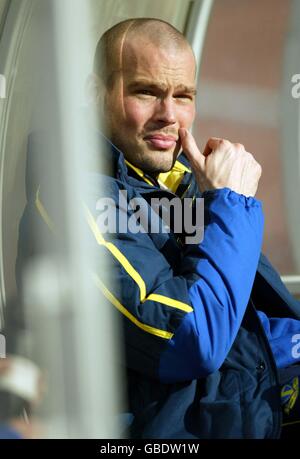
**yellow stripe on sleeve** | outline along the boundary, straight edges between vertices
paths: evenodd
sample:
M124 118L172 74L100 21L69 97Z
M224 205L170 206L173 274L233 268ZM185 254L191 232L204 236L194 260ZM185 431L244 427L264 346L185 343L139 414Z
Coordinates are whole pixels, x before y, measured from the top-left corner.
M150 300L161 303L174 308L179 309L188 313L193 311L193 308L189 305L180 301L171 298L158 294L151 294L143 301L145 302L149 300Z
M130 276L136 283L139 287L140 291L140 301L143 302L146 296L146 286L144 281L140 275L135 269L124 255L120 251L115 245L109 242L105 241L99 229L95 220L86 205L84 205L88 222L89 225L99 245L102 245L106 247L119 262Z
M119 301L105 286L99 278L94 272L93 274L94 281L97 286L103 293L108 300L124 315L133 323L138 327L146 332L165 339L170 339L173 337L173 333L158 329L142 323L131 314Z
M141 303L151 300L155 302L159 302L168 306L179 309L185 312L192 312L193 308L189 305L180 301L167 297L163 295L155 294L151 294L146 298L146 286L144 281L140 275L131 264L128 260L117 247L113 244L105 240L100 232L100 231L94 218L85 203L84 206L88 223L99 245L104 245L119 262L123 267L129 275L136 283L139 287L140 291L140 299Z
M40 190L40 185L37 190L36 195L35 204L38 211L44 221L51 231L55 233L55 228L53 223L46 210L41 201L39 196Z

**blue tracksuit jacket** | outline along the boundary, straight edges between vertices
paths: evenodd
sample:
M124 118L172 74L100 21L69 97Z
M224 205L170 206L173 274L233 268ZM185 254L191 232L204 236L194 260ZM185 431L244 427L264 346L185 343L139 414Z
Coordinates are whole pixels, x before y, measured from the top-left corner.
M300 307L285 288L279 277L264 256L260 254L263 234L263 216L261 203L254 198L242 196L226 188L204 193L205 213L205 229L203 242L196 244L182 244L182 233L121 231L117 223L136 219L134 210L127 205L132 199L142 199L149 210L143 221L160 217L150 212L150 198L200 197L186 158L182 155L170 173L160 175L156 181L125 161L122 153L110 144L107 154L112 167L109 174L91 173L84 208L90 242L98 258L107 257L114 282L108 285L95 265L93 275L95 284L123 322L125 347L125 365L127 369L129 406L134 416L131 436L150 438L277 438L280 433L281 415L279 389L280 369L293 365L298 370L297 336L300 332ZM41 214L34 192L26 208L20 228L18 270L26 257L30 225L38 220L42 231L48 231L45 213ZM99 198L106 198L108 204L117 214L116 232L102 233L97 223L103 209L99 203ZM47 194L41 185L38 198L46 210ZM119 199L119 191L126 191L126 204ZM158 185L163 182L167 188Z

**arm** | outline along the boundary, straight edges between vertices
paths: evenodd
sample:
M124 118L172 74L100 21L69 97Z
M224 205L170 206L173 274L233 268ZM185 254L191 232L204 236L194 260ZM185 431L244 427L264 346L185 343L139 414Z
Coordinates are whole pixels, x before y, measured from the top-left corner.
M97 236L97 225L89 225L95 229L94 238L110 258L112 269L112 278L116 280L115 286L102 290L108 300L121 313L124 320L127 361L127 366L166 382L171 382L197 378L214 371L221 365L234 340L248 302L261 247L263 219L260 203L252 197L247 197L223 187L217 190L208 191L204 197L209 218L203 242L199 245L186 247L182 260L180 273L176 276L166 259L155 245L149 234L119 233L109 241ZM95 209L96 196L89 209ZM117 212L126 212L120 207ZM96 183L95 190L99 189Z
M261 311L257 311L263 326L271 347L276 363L278 368L285 368L296 363L300 363L300 321L292 318L269 318L266 314Z
M179 276L175 276L170 266L154 244L148 234L119 234L108 249L104 243L98 245L97 251L99 258L106 254L111 265L111 277L117 281L103 292L113 306L118 309L124 320L128 365L132 368L168 382L197 378L214 371L221 365L226 356L235 337L248 302L260 252L263 220L260 204L254 198L247 198L225 189L211 193L207 206L211 221L206 229L204 240L201 244L187 247L182 260L182 270Z
M184 380L204 376L217 370L223 363L234 341L244 315L249 299L256 271L261 247L263 230L263 217L260 203L254 198L247 198L227 189L223 189L204 195L209 212L210 222L205 231L204 240L199 246L195 245L186 247L182 267L182 273L188 284L189 296L194 312L185 317L162 357L160 369L161 378L168 383L181 376Z

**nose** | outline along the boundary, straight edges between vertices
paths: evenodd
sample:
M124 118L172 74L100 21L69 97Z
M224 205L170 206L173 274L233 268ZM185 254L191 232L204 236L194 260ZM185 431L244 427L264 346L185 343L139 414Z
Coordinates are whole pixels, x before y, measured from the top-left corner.
M175 103L172 97L167 97L169 98L163 98L157 101L157 105L155 115L155 120L165 124L175 124L176 122L176 110Z

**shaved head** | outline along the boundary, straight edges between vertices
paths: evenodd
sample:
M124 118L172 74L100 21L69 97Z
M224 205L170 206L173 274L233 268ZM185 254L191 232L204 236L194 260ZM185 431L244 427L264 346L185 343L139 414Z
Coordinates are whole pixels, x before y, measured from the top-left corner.
M97 44L94 60L94 73L99 76L106 87L111 87L114 83L116 74L123 70L123 58L124 50L127 44L133 41L143 39L159 48L167 50L181 50L186 49L192 52L191 46L186 39L183 34L170 24L162 20L150 18L137 18L123 21L113 26L104 33Z

